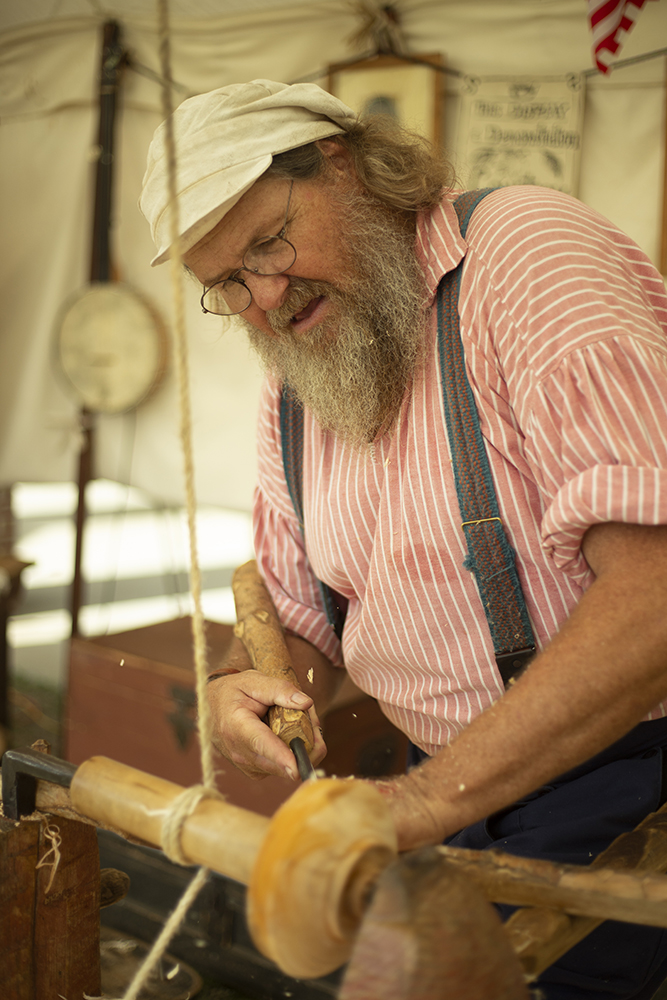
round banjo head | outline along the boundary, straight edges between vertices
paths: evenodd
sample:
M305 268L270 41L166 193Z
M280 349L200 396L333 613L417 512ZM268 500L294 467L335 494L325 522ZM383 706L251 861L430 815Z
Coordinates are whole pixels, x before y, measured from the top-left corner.
M66 303L60 320L57 338L57 352L59 364L79 404L93 411L105 413L118 413L134 408L152 393L159 383L166 368L167 352L167 339L164 327L156 312L136 290L119 283L99 283L77 293Z

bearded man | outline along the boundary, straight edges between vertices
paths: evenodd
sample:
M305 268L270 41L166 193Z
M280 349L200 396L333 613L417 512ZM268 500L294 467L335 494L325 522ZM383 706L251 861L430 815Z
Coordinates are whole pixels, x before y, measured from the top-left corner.
M420 766L382 785L404 849L441 841L584 864L666 799L662 752L667 743L667 303L663 282L644 254L611 224L572 198L541 188L509 188L491 192L475 207L464 240L453 204L451 172L438 156L398 128L358 118L318 87L256 81L187 100L176 112L182 248L186 265L203 287L202 308L214 313L240 316L267 371L259 423L259 475L254 514L256 559L286 629L294 667L307 694L251 670L240 643L229 653L228 670L209 684L219 750L249 776L296 775L292 754L262 721L270 705L309 709L316 724L346 670L410 739ZM505 692L476 578L469 570L446 425L438 337L437 286L460 266L458 317L468 379L498 500L500 518L513 551L537 652L528 669ZM667 942L661 930L606 923L541 976L540 985L548 1000L590 997L649 998L667 974ZM303 408L303 532L291 498L281 456L281 399L284 385ZM164 136L160 128L152 144L142 203L158 248L157 264L169 255ZM327 621L319 580L348 602L342 643ZM313 762L323 759L325 747L318 730Z

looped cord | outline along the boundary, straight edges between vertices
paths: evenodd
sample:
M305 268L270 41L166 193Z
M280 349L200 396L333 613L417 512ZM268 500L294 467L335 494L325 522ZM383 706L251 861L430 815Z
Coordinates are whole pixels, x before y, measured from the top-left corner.
M178 213L176 150L173 131L168 0L157 0L161 74L163 78L162 95L166 134L168 194L170 221L171 251L170 262L174 312L175 358L179 389L180 435L184 464L184 479L190 554L190 586L194 607L192 619L198 719L203 786L187 789L172 805L165 818L162 840L166 855L180 864L188 864L179 847L182 825L204 795L217 797L212 742L212 722L206 693L207 655L201 595L201 575L197 556L195 492L188 363ZM135 976L122 1000L136 1000L154 967L183 920L188 909L208 877L208 869L202 867L196 874Z
M60 828L54 824L44 821L43 830L45 839L50 842L51 846L35 866L36 870L47 866L51 868L50 876L44 892L48 894L51 888L60 862L61 856L60 848L61 844ZM51 854L53 858L48 860Z
M204 885L209 873L209 869L201 867L192 880L169 919L154 943L125 994L122 1000L137 1000L144 986L148 981L152 971L167 948L169 942L178 929L189 908Z
M175 863L186 866L191 865L192 861L183 854L181 843L181 835L184 824L187 819L194 811L203 798L212 798L224 801L224 796L217 790L199 784L187 788L174 799L162 823L161 838L161 847L168 858Z

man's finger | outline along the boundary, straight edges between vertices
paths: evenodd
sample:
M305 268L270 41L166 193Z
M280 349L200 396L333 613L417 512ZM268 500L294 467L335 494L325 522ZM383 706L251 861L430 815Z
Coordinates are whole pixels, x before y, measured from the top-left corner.
M313 729L313 749L310 755L311 762L315 767L323 760L327 753L327 748L323 737L323 733L317 713L314 706L309 710L309 714Z
M233 764L250 777L256 778L269 776L286 777L292 780L298 780L298 774L294 757L292 751L266 728L272 739L267 739L265 746L263 738L259 738L254 741L256 749L250 750L248 744L229 747L227 755Z
M297 688L288 680L266 676L254 670L249 670L234 676L238 690L262 704L268 708L275 705L285 708L292 708L307 710L313 705L313 699Z
M296 780L297 774L294 757L290 749L275 735L264 721L251 709L241 707L237 709L229 720L229 724L221 729L224 743L223 753L243 772L253 777L270 774Z

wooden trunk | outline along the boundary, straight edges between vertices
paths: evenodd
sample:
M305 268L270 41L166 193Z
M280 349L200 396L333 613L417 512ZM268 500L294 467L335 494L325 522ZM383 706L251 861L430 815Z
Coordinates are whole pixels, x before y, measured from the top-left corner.
M191 648L190 618L183 618L118 634L86 639L79 637L72 639L64 756L76 764L92 756L103 755L185 786L200 781L199 752L195 724L194 671ZM330 775L380 776L404 771L407 740L383 716L376 703L347 681L341 696L322 724L329 751L323 769ZM293 782L273 777L257 782L247 778L221 757L218 758L219 787L231 803L269 817L295 789ZM232 626L208 622L206 627L209 652L209 670L219 665L232 636Z

